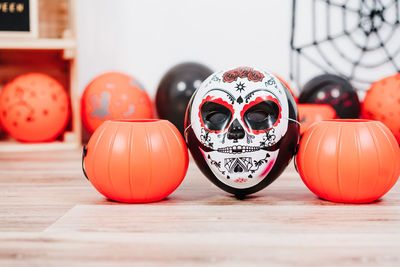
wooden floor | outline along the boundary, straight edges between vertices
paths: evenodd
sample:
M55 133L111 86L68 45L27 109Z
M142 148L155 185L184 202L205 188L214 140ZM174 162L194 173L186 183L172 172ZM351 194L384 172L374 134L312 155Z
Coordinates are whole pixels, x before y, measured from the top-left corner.
M335 204L319 199L309 192L292 166L274 183L262 191L247 199L240 201L218 189L200 173L194 163L190 163L188 173L182 185L166 200L151 204L121 204L107 200L98 193L84 177L81 171L81 151L52 152L0 153L0 266L50 266L132 266L132 262L139 266L182 265L189 266L204 265L247 266L254 265L295 266L400 266L400 187L399 183L380 201L366 205L353 205Z

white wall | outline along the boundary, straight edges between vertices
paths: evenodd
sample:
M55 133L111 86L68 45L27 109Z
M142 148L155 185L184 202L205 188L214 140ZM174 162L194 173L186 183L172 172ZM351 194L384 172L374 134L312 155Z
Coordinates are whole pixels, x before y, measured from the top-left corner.
M88 82L102 71L119 70L131 74L143 83L152 98L154 97L158 83L165 72L174 65L186 61L196 61L204 64L215 70L232 66L247 65L257 66L271 70L285 78L289 77L289 48L291 8L291 1L287 0L140 0L80 0L78 4L78 47L79 87L82 91Z
M196 61L204 64L215 70L242 65L256 66L270 70L288 80L290 68L290 42L292 7L290 0L111 0L80 0L78 1L79 86L82 91L88 82L103 71L120 70L132 75L143 83L152 98L154 97L158 83L167 70L174 65L186 61ZM328 11L326 1L297 0L295 43L312 43L312 9L312 3L316 4L316 41L324 40L327 36L327 18L330 18L329 27L332 35L343 32L344 28L355 29L351 37L360 45L376 46L379 41L377 36L366 37L362 29L356 27L360 19L357 9L360 8L367 18L374 7L373 1L349 1L353 10L348 10L344 13L340 6L330 5ZM302 51L326 66L326 62L321 59L321 54L329 58L340 71L350 74L352 65L343 60L343 54L353 60L362 59L367 65L385 61L386 53L383 49L373 49L364 55L348 37L343 34L333 42L321 42L318 52L314 47ZM374 81L397 72L390 62L371 68L358 68L354 71L358 78ZM400 38L400 26L395 29L387 23L377 23L382 25L380 32L386 42L386 48L393 56L399 48ZM300 86L313 77L322 73L321 69L301 59L299 79ZM386 6L391 6L384 13L386 21L394 21L396 17L396 7L391 1ZM352 85L359 89L368 89L368 84L361 84L354 80ZM333 43L340 47L342 56L333 47ZM396 60L400 67L400 53L397 53Z

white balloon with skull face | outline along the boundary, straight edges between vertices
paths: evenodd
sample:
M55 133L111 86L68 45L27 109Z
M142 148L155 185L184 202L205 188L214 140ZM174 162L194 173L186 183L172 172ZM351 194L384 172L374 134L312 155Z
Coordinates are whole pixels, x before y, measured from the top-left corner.
M220 182L234 188L241 189L247 188L257 185L266 177L273 167L279 154L279 144L281 139L286 133L288 128L289 112L288 101L284 86L272 73L248 67L242 67L231 70L221 71L212 75L203 82L193 97L191 102L190 123L197 140L201 143L200 150L208 166Z

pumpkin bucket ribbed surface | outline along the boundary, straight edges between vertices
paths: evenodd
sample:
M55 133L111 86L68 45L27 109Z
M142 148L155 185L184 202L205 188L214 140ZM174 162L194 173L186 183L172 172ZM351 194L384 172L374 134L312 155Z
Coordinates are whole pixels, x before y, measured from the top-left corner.
M395 138L389 129L379 121L359 120L328 120L315 123L304 135L300 143L297 159L297 167L302 179L308 188L319 197L335 202L356 203L364 203L377 200L390 190L396 182L400 174L400 151Z
M106 121L96 130L88 142L86 155L84 159L84 167L89 180L100 193L111 199L122 202L149 202L161 200L173 192L182 181L186 173L188 165L188 154L186 144L176 127L166 120L150 120L128 120Z

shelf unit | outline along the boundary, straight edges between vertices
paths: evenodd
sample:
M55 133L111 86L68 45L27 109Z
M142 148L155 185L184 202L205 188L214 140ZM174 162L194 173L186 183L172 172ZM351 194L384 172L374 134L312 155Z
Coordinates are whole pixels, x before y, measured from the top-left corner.
M71 149L78 148L81 144L81 125L79 105L79 101L80 97L77 86L77 75L76 62L77 58L76 25L76 0L38 0L39 35L38 38L0 38L0 90L5 84L21 74L33 71L46 73L58 80L66 89L70 97L71 111L72 112L70 122L65 132L60 138L53 142L45 143L21 143L2 133L0 139L0 152L9 151L23 151L56 150Z
M48 38L22 39L18 38L14 39L6 38L8 39L0 39L0 49L32 49L51 50L76 49L76 41L72 38L64 38L56 39Z

